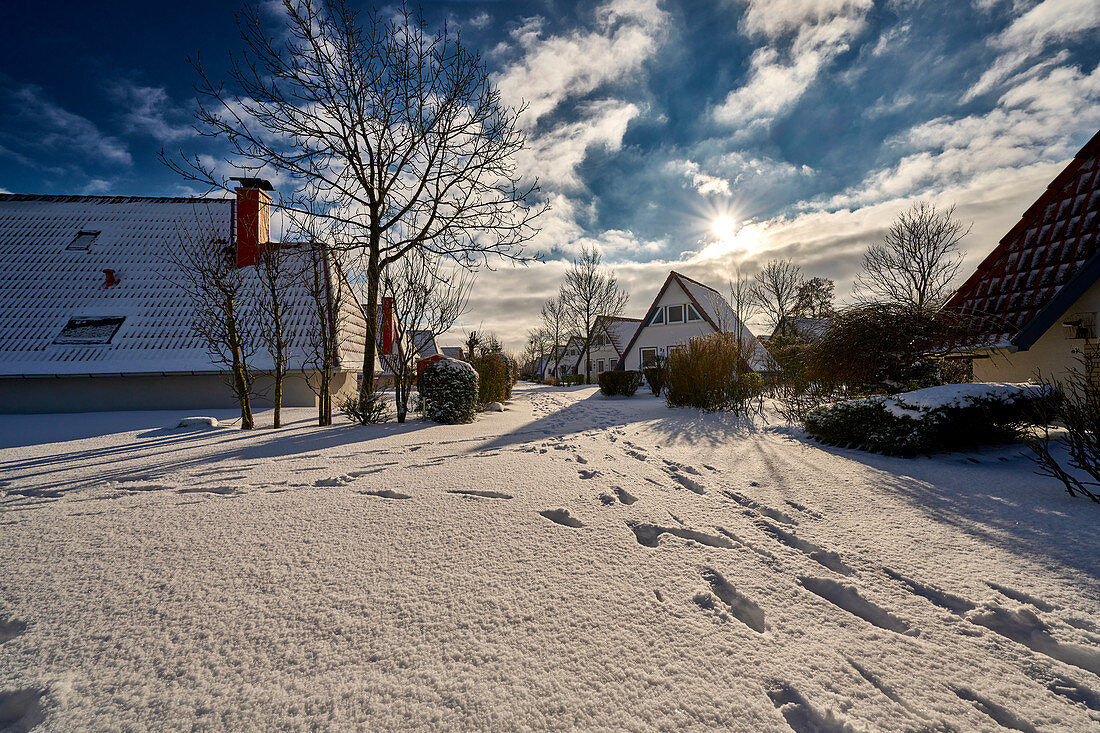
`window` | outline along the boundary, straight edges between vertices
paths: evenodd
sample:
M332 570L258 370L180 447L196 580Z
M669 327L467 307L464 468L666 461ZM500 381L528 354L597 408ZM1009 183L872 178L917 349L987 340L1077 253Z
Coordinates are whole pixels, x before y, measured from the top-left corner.
M675 352L681 351L684 347L681 343L677 345L672 345L667 347L666 353L670 355Z
M53 343L58 344L105 344L109 343L125 319L124 317L101 317L97 318L75 317L70 319Z
M667 323L682 323L684 320L684 305L667 306Z
M609 369L612 371L616 370L617 366L617 359L611 359Z
M655 312L651 322L652 325L660 325L665 323L664 312L664 308L660 306Z
M687 320L688 322L702 320L700 315L696 308L691 304L686 305Z
M655 365L657 360L657 348L644 348L640 350L641 365L643 368Z
M598 364L597 371L598 373L604 371L604 360L598 360Z
M72 250L87 251L92 243L94 243L100 232L98 231L89 231L81 230L76 235L70 244L65 249Z

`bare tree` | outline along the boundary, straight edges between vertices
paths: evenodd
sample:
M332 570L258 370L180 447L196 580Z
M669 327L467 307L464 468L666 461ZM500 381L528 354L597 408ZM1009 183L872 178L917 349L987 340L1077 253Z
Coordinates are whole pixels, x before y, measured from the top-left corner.
M395 374L396 411L398 423L403 423L406 419L410 394L416 379L419 357L415 336L418 331L430 333L434 337L439 337L450 329L466 309L473 278L469 271L446 266L442 258L418 251L389 266L383 274L382 291L385 297L391 298L393 316L401 337L395 347L395 353L386 359Z
M291 348L296 345L299 334L291 317L291 302L288 296L288 291L303 279L303 266L307 260L277 246L269 245L261 249L257 262L256 272L260 285L258 304L258 328L260 337L272 360L271 374L273 381L273 428L281 428L281 412L284 382L290 367Z
M318 397L318 425L332 425L333 415L332 383L336 367L340 360L340 335L346 328L344 310L352 294L343 285L341 260L347 255L332 243L322 232L310 231L306 247L307 268L304 277L313 310L313 326L303 336L306 355L304 366L308 386ZM315 224L317 220L307 219L308 224Z
M735 269L734 276L729 280L730 304L736 323L721 327L721 331L735 331L735 342L742 362L749 363L756 354L757 343L745 325L759 312L754 283L738 269ZM739 361L736 367L736 377L740 377L742 365Z
M799 285L802 281L800 268L791 261L774 259L768 262L756 276L754 287L754 298L756 305L766 318L773 332L794 313L797 299Z
M514 158L527 142L516 120L520 111L503 103L480 56L467 48L445 24L435 35L426 30L421 16L402 5L394 14L375 8L361 14L343 0L282 0L284 28L268 32L255 5L237 15L245 53L232 57L226 83L212 79L198 61L193 64L199 77L197 119L199 134L226 141L233 165L259 175L269 172L288 178L296 189L294 197L277 202L279 207L318 215L341 226L344 244L364 254L367 336L360 396L363 402L373 397L380 284L384 268L418 249L474 269L492 256L526 262L521 246L537 232L532 223L547 207L536 202L537 183L521 184ZM162 160L187 179L226 191L230 186L215 166L197 157L168 158L162 151ZM301 207L299 201L314 201L316 207Z
M959 243L971 230L954 217L954 205L942 211L928 202L918 202L896 219L882 241L870 247L864 257L861 271L856 279L855 294L862 301L879 301L913 307L920 311L933 310L941 306L950 294L949 288L963 261Z
M567 311L559 297L553 297L546 300L540 312L540 317L545 335L549 343L548 350L548 362L551 366L551 373L555 380L559 377L558 370L561 359L564 353L564 345L563 340L566 336L568 327L567 316Z
M472 330L467 333L464 344L466 348L466 360L472 362L477 354L478 347L481 345L481 339L479 333L476 331Z
M834 284L833 280L819 277L813 277L800 283L797 288L794 310L794 315L803 317L818 318L829 314L833 310Z
M585 358L585 382L591 383L591 359L590 350L595 334L597 317L616 317L621 315L629 298L628 293L620 287L614 274L607 268L601 267L601 256L598 249L585 247L567 272L560 290L559 299L564 308L572 330L578 335Z
M201 338L212 361L225 366L226 380L240 406L242 431L255 428L251 400L255 378L250 362L257 349L257 339L253 329L255 304L250 301L244 269L238 268L232 248L227 238L219 236L212 221L198 233L178 229L178 243L168 252L177 273L175 283L189 298L192 304L192 330Z

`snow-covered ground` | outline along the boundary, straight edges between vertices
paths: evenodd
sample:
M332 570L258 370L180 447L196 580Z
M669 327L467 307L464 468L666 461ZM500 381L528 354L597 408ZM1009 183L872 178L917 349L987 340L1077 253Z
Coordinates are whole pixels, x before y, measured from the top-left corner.
M1067 496L1056 482L1035 476L1017 447L910 460L819 447L781 424L750 426L732 417L669 409L651 396L605 400L594 389L520 386L506 413L485 413L472 425L313 426L311 410L292 410L293 425L283 430L174 429L183 413L1 417L0 441L0 725L55 730L386 728L546 728L794 730L1079 730L1100 728L1100 507Z

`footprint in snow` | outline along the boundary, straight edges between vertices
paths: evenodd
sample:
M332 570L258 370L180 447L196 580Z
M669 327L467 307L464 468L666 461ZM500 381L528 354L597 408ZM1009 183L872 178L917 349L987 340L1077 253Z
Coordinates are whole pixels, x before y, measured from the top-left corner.
M758 633L763 633L766 628L764 618L764 611L757 604L734 588L725 577L715 570L707 568L702 571L702 576L709 584L715 596L728 606L730 613L736 618L750 628Z
M702 495L706 493L705 488L698 482L686 476L683 476L679 474L674 474L673 476L677 482L681 484L685 488L697 494Z
M810 705L806 698L788 683L778 682L772 684L766 692L772 703L795 733L855 733L855 729L835 716L830 710L822 713Z
M0 617L0 644L7 642L22 634L26 629L26 623L20 620L13 618L4 618Z
M365 495L370 495L390 499L410 499L411 496L388 489L371 491L367 490L361 491L358 493Z
M854 571L842 561L838 553L830 551L796 536L796 535L761 519L756 522L757 527L781 543L806 555L826 568L843 575L853 575Z
M512 499L513 496L501 492L480 490L446 490L448 491L445 493L473 496L482 498L503 499Z
M180 489L177 493L185 494L196 493L208 493L225 496L234 495L239 493L236 488L229 486L212 486L208 487L199 487Z
M549 509L537 512L542 516L557 524L572 528L579 528L584 526L581 522L570 514L567 509Z
M733 549L734 545L728 538L709 534L684 527L668 527L647 523L627 522L628 526L634 533L639 544L649 547L658 547L660 534L668 534L699 543L707 546L725 549Z
M986 585L992 589L1009 598L1018 602L1028 604L1044 612L1049 612L1054 610L1054 606L1047 602L1025 592L1016 590L999 584L987 581Z
M877 627L900 634L911 636L919 635L919 631L911 627L909 623L897 617L861 596L855 587L827 578L800 577L799 582L807 590L841 609L866 621Z
M584 480L591 479L601 474L596 470L582 470L584 469L578 471L580 479Z
M952 686L952 691L961 699L972 703L976 709L988 716L1004 728L1031 733L1037 733L1037 729L1027 721L1011 711L987 698L978 694L967 688Z
M7 731L29 731L44 721L45 717L44 712L41 707L40 700L44 694L44 690L39 688L24 688L19 690L0 691L0 730Z
M613 492L622 504L627 505L631 505L639 500L636 497L632 495L624 489L620 487L614 487Z

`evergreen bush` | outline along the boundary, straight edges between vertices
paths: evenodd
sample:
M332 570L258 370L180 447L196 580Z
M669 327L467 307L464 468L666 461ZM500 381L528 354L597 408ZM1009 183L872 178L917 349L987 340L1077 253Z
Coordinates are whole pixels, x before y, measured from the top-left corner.
M474 357L472 365L478 376L479 385L478 390L478 404L483 406L491 402L503 402L510 398L512 385L510 364L505 356L498 352L487 352Z
M420 393L425 417L431 421L447 424L467 423L473 421L477 412L479 393L479 375L470 363L454 359L444 359L431 364L425 369L421 379Z
M961 384L923 389L887 397L880 396L855 399L815 408L808 413L804 423L808 434L827 444L907 457L923 453L958 450L977 445L1001 443L1017 439L1025 426L1035 422L1044 391L1033 385L989 384Z
M638 371L604 371L598 373L597 378L601 393L606 396L633 396L642 383L642 374Z

